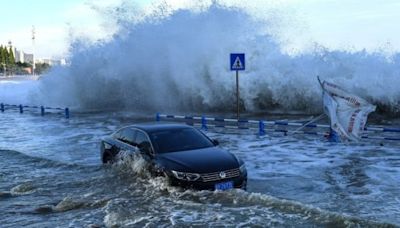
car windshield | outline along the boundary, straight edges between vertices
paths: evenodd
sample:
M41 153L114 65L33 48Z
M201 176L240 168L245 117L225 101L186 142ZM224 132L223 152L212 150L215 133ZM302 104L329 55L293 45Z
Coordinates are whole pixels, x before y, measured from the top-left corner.
M197 130L189 128L182 129L178 129L164 130L156 132L151 133L150 136L156 153L164 153L181 151L198 149L210 147L214 146L212 142L205 136Z

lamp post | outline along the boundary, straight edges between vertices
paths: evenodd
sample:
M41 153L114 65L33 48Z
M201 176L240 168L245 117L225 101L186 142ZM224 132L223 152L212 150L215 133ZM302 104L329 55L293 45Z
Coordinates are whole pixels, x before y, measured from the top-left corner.
M11 55L12 51L13 53L12 47L12 43L10 39L8 42L8 43L10 55ZM12 64L10 61L9 65L9 70L8 68L9 74L9 76L12 76L13 72L12 74ZM7 58L9 58L8 56ZM9 61L11 60L7 60Z
M35 67L36 69L35 64L35 28L36 27L32 26L32 42L33 50L32 57L33 59L32 72L33 77L35 74Z

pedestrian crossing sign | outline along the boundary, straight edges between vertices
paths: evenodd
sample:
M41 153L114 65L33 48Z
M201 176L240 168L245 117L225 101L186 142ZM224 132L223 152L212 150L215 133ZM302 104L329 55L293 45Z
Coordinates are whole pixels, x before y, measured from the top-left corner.
M234 71L240 71L245 70L245 54L243 53L231 53L230 56L230 62L231 70Z

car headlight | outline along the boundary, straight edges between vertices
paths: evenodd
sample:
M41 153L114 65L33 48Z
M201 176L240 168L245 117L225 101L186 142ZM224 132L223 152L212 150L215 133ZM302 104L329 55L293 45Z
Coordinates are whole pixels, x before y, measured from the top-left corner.
M176 171L172 171L173 175L178 179L180 180L191 181L195 181L199 179L200 178L200 174L194 173L189 173Z
M247 172L245 164L243 163L239 168L241 173L246 173Z

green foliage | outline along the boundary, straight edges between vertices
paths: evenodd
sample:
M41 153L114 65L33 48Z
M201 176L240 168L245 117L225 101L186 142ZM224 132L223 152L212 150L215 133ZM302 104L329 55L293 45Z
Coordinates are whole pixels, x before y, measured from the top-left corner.
M0 49L0 65L4 63L4 56L3 51L3 47L1 44Z
M0 71L1 73L5 73L5 71L7 60L7 54L8 56L7 48L2 45L0 47Z
M4 71L4 66L5 64L6 74L11 75L13 75L15 70L15 60L14 56L11 45L9 48L5 47L3 49L3 63L3 69Z
M8 54L8 62L10 66L14 66L15 64L15 59L14 54L12 50L12 47L10 47Z
M22 63L21 62L17 62L16 65L17 67L24 68L32 67L32 64L26 62Z
M45 73L50 69L50 65L46 63L39 63L35 64L35 74L41 74Z
M1 54L0 52L1 57L0 58L1 58L0 62L1 64L5 64L8 57L7 54L8 56L8 52L6 47L3 47L2 44L0 50Z
M28 63L15 62L15 59L14 54L12 50L12 47L8 48L7 46L0 45L0 73L7 74L5 75L22 74L27 74L26 68L32 68L32 64ZM50 69L50 65L46 63L36 63L35 66L35 74L40 74L44 73Z
M21 62L17 62L15 67L15 71L14 73L18 75L21 75L28 74L27 70L25 69L28 68L32 68L32 65L31 64L26 62L22 63Z

